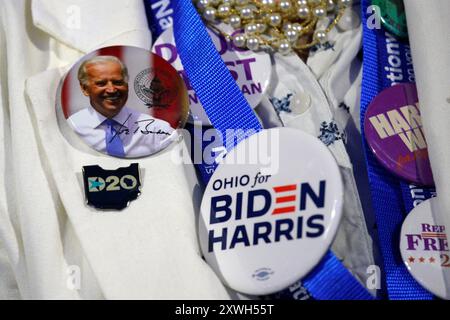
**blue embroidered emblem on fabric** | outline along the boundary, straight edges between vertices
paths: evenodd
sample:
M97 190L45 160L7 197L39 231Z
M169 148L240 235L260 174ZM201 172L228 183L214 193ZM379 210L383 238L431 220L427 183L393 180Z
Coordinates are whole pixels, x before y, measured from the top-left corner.
M345 110L347 113L350 113L350 108L346 103L342 102L341 102L338 107L341 109Z
M279 99L275 97L269 98L270 101L274 107L278 114L283 111L289 113L291 112L290 105L291 101L290 101L293 95L292 93L288 93L287 96L281 99Z
M340 140L344 140L345 138L345 134L340 132L337 125L333 120L329 123L325 122L324 120L321 124L320 130L321 134L317 137L327 146L328 146L334 143L335 141Z
M323 51L330 50L335 51L335 44L328 41L324 43L319 43L312 47L311 47L310 51L313 53L317 52L318 51Z

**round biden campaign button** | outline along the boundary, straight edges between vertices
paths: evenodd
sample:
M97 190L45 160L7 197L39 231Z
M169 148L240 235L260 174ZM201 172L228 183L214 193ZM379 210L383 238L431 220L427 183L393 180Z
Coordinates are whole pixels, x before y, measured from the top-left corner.
M262 101L262 97L268 87L270 80L272 67L269 55L263 52L257 53L234 46L232 42L228 41L222 36L207 28L207 30L216 48L244 96L253 109ZM177 51L172 28L170 28L161 34L154 44L152 51L166 60L180 73L187 86L190 106L190 116L188 120L191 123L199 122L203 125L211 125L209 120L198 97L190 84ZM242 31L234 31L233 35ZM229 111L232 112L232 105Z
M187 120L188 112L187 90L183 81L175 69L162 58L144 49L128 46L112 46L98 49L81 58L70 70L61 82L57 99L57 112L66 120L66 124L75 132L78 139L73 139L69 134L65 138L77 144L79 139L96 151L118 158L136 158L149 156L162 150L179 140L177 129L183 127Z
M439 202L437 198L432 198L422 203L412 210L405 220L403 224L401 232L400 247L403 260L407 268L414 278L425 288L437 296L444 299L450 299L450 252L447 235L448 231L446 223L439 206Z
M314 137L295 129L287 128L274 128L256 133L241 142L225 156L207 185L201 205L201 215L199 221L199 235L202 251L207 261L227 286L239 292L252 295L265 295L283 290L308 274L326 253L336 233L342 215L343 188L339 170L334 158L324 144Z
M415 84L409 83L395 85L381 92L370 104L366 112L364 124L364 128L366 139L375 156L383 166L391 172L408 181L420 185L425 185L430 186L434 185L430 162L429 162L427 145L423 131L418 100L417 92Z

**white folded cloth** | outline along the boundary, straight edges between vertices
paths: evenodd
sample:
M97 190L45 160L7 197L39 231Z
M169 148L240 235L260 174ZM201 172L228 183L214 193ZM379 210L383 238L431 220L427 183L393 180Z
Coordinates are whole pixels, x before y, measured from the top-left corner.
M1 77L0 124L0 168L2 172L0 186L0 298L51 299L226 299L230 296L217 277L201 257L196 232L195 206L198 200L198 187L190 183L193 172L192 165L177 164L173 159L172 149L183 148L179 142L163 152L147 158L135 160L143 170L141 196L121 212L99 212L86 206L80 177L82 166L96 164L106 169L128 166L132 161L113 158L84 150L68 142L58 124L55 100L58 84L68 67L89 51L107 45L129 45L150 49L151 41L142 0L84 0L72 1L50 0L19 1L3 1L0 5L0 72Z

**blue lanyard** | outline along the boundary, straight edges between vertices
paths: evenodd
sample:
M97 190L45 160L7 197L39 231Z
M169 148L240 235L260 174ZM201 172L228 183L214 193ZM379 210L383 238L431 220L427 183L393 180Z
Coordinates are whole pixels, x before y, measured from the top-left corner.
M367 108L371 101L384 89L397 83L408 82L414 82L414 72L412 66L409 44L398 40L389 34L383 29L368 29L367 19L371 13L367 13L367 9L370 4L370 0L362 0L363 29L363 47L364 53L362 91L361 96L361 129L372 199L373 208L376 216L380 246L386 277L386 288L389 299L400 300L418 300L433 299L432 295L418 284L407 270L400 255L399 244L401 226L407 213L420 201L430 198L434 194L434 190L430 188L418 188L401 181L386 171L378 162L368 147L364 135L364 119ZM420 192L420 199L416 196Z
M224 134L229 128L243 133L237 135L237 139L232 141L224 141L228 149L246 138L246 132L251 131L256 132L263 130L252 109L242 94L213 44L201 20L193 6L191 0L178 0L174 7L174 34L178 52L189 80L215 129ZM314 298L331 300L338 299L373 299L366 289L359 283L333 254L330 250L321 262L303 281L304 285ZM213 165L208 171L200 164L200 171L206 184L214 169Z
M147 18L148 16L148 24L152 34L153 40L155 40L162 33L173 25L173 6L171 0L144 0L144 2Z

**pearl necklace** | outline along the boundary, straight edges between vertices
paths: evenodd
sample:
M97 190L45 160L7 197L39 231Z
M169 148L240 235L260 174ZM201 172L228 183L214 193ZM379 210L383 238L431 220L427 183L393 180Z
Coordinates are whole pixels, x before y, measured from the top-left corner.
M287 55L294 51L302 55L306 50L320 43L326 42L328 33L334 28L341 18L346 8L352 5L352 0L193 0L199 12L209 27L219 32L229 40L233 41L234 45L241 48L247 48L254 51L267 50ZM235 30L242 30L231 36L215 26L222 22L230 26ZM305 39L309 38L314 30L312 41L305 43ZM328 26L315 29L317 25L324 25L324 21ZM327 19L332 18L331 22Z

